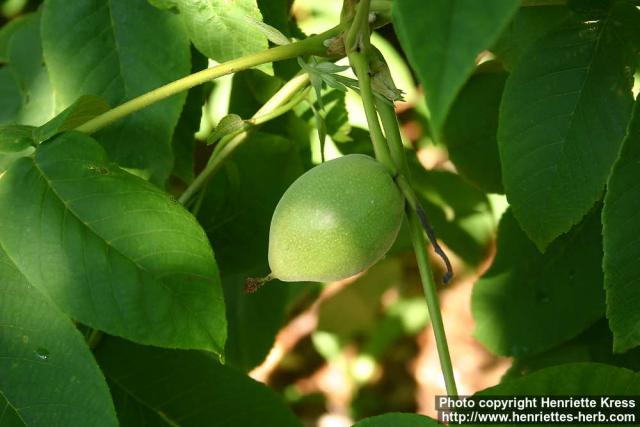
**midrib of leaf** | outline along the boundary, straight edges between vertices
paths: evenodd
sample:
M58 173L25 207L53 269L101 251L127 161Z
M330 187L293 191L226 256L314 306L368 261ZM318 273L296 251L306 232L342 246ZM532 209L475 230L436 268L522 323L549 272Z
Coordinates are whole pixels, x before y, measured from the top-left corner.
M110 381L115 385L121 389L124 393L144 407L148 409L157 415L171 427L181 427L181 425L168 417L165 413L161 411L156 409L146 402L140 399L133 393L117 380L110 376L105 374Z
M0 392L0 396L4 399L6 403L5 407L0 415L0 423L4 417L7 407L10 407L16 414L22 423L26 426L28 425L22 416L17 408L8 400L1 389Z
M211 343L216 343L215 337L212 336L206 324L201 321L200 317L195 314L189 307L184 304L181 298L177 297L175 293L162 279L150 272L135 260L127 256L117 248L113 246L86 222L82 220L78 214L72 209L56 191L51 180L47 177L45 173L39 166L35 158L31 158L32 162L42 179L46 182L48 191L54 194L59 203L62 205L65 212L69 211L79 223L83 224L86 230L88 230L109 248L137 267L138 271L142 271L154 279L155 282L160 283L163 288L168 291L185 311L190 314L193 319L200 325L201 329L205 331L209 338ZM21 274L26 278L25 274L20 270ZM213 277L207 277L207 279L213 280ZM117 303L116 305L120 311L120 307ZM224 349L216 349L221 352ZM16 263L12 258L12 262Z

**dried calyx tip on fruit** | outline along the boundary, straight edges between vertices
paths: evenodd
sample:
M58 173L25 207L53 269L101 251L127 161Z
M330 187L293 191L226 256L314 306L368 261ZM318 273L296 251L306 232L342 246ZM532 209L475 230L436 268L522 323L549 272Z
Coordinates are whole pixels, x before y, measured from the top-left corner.
M273 278L270 273L269 275L259 278L246 278L244 288L244 293L248 294L255 293L259 289L266 283L272 280Z

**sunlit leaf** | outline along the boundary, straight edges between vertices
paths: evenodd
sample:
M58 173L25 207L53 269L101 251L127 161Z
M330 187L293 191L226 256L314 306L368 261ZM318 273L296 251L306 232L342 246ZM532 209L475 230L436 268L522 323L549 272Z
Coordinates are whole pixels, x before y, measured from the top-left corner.
M0 179L0 206L13 208L0 210L0 243L28 281L54 301L65 313L89 326L139 342L169 347L204 349L221 353L226 335L223 301L217 267L205 234L193 217L165 193L147 182L124 171L108 160L102 147L89 137L78 133L65 133L38 148L34 156L17 159Z
M42 38L45 59L56 96L58 111L75 102L80 95L94 95L102 97L111 105L115 106L184 76L190 72L189 42L184 25L178 16L168 11L156 9L145 0L77 0L72 6L65 0L47 0L44 5L42 20ZM173 167L171 139L186 96L184 92L128 116L102 130L96 136L114 161L159 185L163 185Z
M251 22L262 21L262 16L255 0L238 0L231 2L224 0L174 0L187 27L191 40L198 49L209 58L222 62L267 49L269 42L261 29ZM271 64L265 64L257 68L271 74Z

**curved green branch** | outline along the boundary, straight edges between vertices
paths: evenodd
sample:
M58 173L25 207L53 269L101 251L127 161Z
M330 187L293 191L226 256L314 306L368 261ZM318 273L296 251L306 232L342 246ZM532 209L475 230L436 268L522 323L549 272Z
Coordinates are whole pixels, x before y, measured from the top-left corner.
M130 114L171 96L222 76L253 67L266 63L283 60L305 55L324 55L328 52L324 42L338 35L341 30L339 26L325 32L294 43L275 47L267 50L237 58L190 75L175 81L135 98L100 115L78 127L77 131L91 134L120 119Z

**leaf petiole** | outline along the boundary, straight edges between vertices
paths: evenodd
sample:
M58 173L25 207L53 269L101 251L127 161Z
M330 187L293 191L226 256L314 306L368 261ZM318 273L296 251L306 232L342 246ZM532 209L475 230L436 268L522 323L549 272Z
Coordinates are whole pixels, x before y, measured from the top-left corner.
M304 99L308 93L308 89L305 89L309 82L309 78L308 74L300 74L289 81L258 110L251 119L254 125L258 125L284 114ZM210 159L205 167L181 195L178 200L181 204L187 204L192 197L205 186L209 180L217 171L227 157L241 144L245 141L249 133L247 129L241 132L233 135L228 135L221 139L211 155Z

